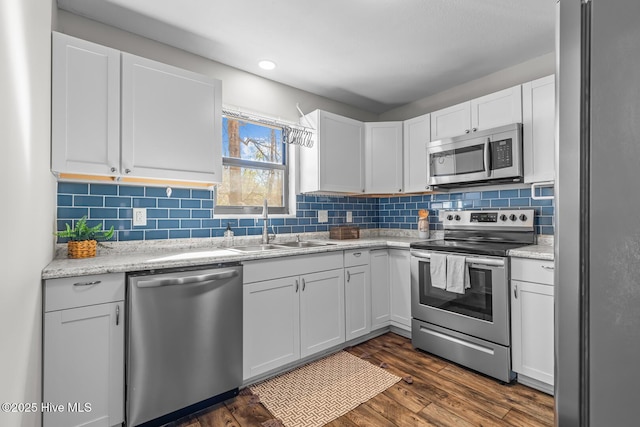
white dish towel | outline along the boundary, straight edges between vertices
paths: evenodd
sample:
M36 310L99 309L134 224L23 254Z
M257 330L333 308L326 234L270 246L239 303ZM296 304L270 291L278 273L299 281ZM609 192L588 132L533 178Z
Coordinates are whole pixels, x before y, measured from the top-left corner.
M430 269L431 283L432 287L433 287L445 290L447 282L447 255L439 253L431 253L430 258Z
M447 255L446 270L446 291L452 292L460 294L464 294L466 289L470 288L469 273L466 263L466 257L461 255Z

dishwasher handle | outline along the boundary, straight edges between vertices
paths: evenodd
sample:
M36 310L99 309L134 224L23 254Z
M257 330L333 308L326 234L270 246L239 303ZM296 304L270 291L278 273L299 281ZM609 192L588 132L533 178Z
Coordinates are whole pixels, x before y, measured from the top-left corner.
M156 278L156 279L137 282L136 286L139 288L153 288L157 287L170 286L194 284L200 284L212 281L230 279L239 275L239 271L235 269L222 272L194 276L180 277L172 277L161 279Z

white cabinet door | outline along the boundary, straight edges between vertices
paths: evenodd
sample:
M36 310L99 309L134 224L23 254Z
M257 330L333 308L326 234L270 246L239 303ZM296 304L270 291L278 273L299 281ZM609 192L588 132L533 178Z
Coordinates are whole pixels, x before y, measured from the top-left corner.
M53 172L105 175L119 174L120 151L120 51L62 34L54 32L52 46L52 168Z
M468 101L431 113L431 140L434 141L450 137L462 135L470 132L471 126L471 103Z
M371 329L374 330L379 328L388 326L390 321L390 291L389 268L389 256L388 252L385 248L384 250L375 250L370 252L371 289Z
M43 402L64 405L64 412L44 411L43 416L43 425L50 427L92 426L99 427L120 425L124 420L124 301L48 312L44 316ZM81 411L70 411L69 404L79 403ZM83 403L89 403L91 407L85 408Z
M511 280L511 292L512 352L512 369L517 373L550 385L552 391L554 382L554 286Z
M406 120L403 125L404 174L403 187L405 193L416 192L423 192L429 190L427 172L427 144L430 140L430 114L426 114L409 120Z
M471 101L471 132L479 131L514 123L522 123L522 96L521 85L516 86L503 90L475 99Z
M345 312L346 340L353 339L365 335L371 331L371 289L369 264L345 268Z
M208 182L221 181L221 81L147 59L124 53L122 57L122 174L140 177Z
M523 134L524 180L528 183L551 181L555 180L555 76L551 75L528 83L523 85Z
M301 356L305 357L345 342L344 269L337 269L323 272L309 274L301 276L300 313Z
M389 269L391 300L391 324L406 330L410 330L411 324L411 294L410 271L410 254L408 250L403 250L389 249Z
M375 123L365 123L365 189L367 193L400 193L403 189L403 153L402 122L379 122Z
M263 373L299 359L300 355L300 306L299 301L300 279L296 276L253 283L243 287L243 378L246 379Z
M300 122L306 126L310 123L316 130L313 146L299 150L300 164L300 191L304 193L309 192L328 191L358 193L364 192L364 123L359 121L320 110L315 110L304 117Z

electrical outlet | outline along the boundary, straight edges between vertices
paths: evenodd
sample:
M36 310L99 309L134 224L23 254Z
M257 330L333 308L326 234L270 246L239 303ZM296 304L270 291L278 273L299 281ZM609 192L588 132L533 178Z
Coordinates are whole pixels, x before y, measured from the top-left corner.
M353 222L353 215L351 211L347 211L346 214L346 222L349 223Z
M318 222L321 223L327 223L328 221L328 211L326 210L319 210L318 213Z
M133 211L133 226L146 226L147 224L147 215L146 208L134 208Z
M443 221L445 219L446 215L446 211L444 210L439 210L438 213L438 217L439 221Z

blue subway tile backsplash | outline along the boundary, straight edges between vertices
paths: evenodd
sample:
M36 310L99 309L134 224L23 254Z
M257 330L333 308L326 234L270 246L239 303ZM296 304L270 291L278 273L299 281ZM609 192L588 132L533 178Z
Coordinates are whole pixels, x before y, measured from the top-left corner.
M102 224L105 229L113 225L116 230L114 240L122 241L183 238L221 237L229 223L236 236L261 235L262 218L215 218L213 192L208 190L177 188L168 196L165 188L128 185L60 182L58 186L57 228L62 231L67 223L72 224L84 215L88 216L90 225ZM419 209L427 209L430 214L430 229L435 230L443 229L438 217L438 211L444 209L493 209L497 208L524 209L534 209L536 213L535 225L537 234L553 234L554 200L532 200L530 188L509 190L456 192L427 195L414 195L373 198L344 196L296 195L296 218L269 218L269 230L278 234L328 231L331 225L346 224L346 211L352 211L353 223L361 228L417 229L417 218ZM132 226L132 208L147 207L147 226ZM318 223L318 210L327 210L329 214L329 223ZM548 195L547 190L543 188L539 195Z

